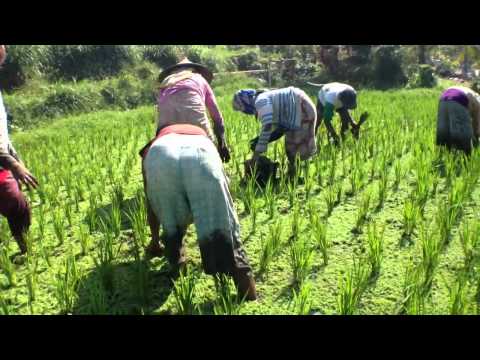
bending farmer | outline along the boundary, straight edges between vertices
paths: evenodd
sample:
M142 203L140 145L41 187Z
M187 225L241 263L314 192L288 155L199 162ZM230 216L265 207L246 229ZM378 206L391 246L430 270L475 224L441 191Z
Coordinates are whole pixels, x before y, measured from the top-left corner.
M267 151L268 143L276 140L285 135L285 146L289 164L289 172L292 176L295 171L295 156L299 156L301 160L308 159L316 153L317 148L315 134L317 115L313 102L305 92L295 87L290 87L281 89L268 91L260 91L248 89L238 91L233 97L233 108L246 114L255 116L261 121L261 132L258 138L252 140L252 147L254 151L253 158L249 161L252 167L261 155Z
M145 186L150 205L155 216L149 220L153 240L158 235L159 225L163 227L162 239L165 255L174 270L180 270L186 262L185 254L184 237L188 226L194 221L204 270L208 274L226 274L232 276L241 296L249 300L256 299L255 283L247 257L240 242L240 228L221 160L215 146L203 129L193 125L183 124L164 127L146 153L144 160L145 177L146 181Z
M357 94L352 86L345 84L336 82L325 84L316 84L308 82L311 85L320 87L317 97L317 110L318 116L317 129L323 120L330 136L337 146L339 143L339 139L332 124L332 121L335 111L338 113L341 119L341 135L343 141L345 133L350 126L352 134L355 138L358 138L360 125L367 119L368 113L362 114L359 123L355 124L349 112L357 107Z
M0 214L7 218L12 235L15 239L19 247L22 254L27 252L27 248L25 238L25 234L29 229L31 222L31 211L28 203L24 195L20 190L19 183L23 184L30 188L31 187L36 188L38 184L36 179L26 168L18 156L9 138L7 122L7 115L3 103L2 97L0 92ZM0 45L0 65L3 63L6 57L5 45Z
M215 96L212 89L209 84L213 78L213 74L208 69L202 65L193 63L186 58L179 63L163 71L159 77L160 84L158 98L158 131L169 125L178 124L189 124L201 127L212 141L214 132L217 142L217 147L222 160L227 163L230 159L230 155L224 135L224 121L217 104ZM213 121L213 134L207 114L207 109Z
M471 153L472 145L477 147L480 134L480 95L468 88L464 87L450 87L441 95L439 103L437 125L436 140L436 144L446 146L450 149L453 148L464 151L467 155Z

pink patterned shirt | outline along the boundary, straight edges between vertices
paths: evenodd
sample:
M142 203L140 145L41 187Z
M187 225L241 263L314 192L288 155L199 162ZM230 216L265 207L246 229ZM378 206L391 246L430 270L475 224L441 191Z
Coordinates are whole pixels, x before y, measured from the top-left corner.
M199 74L194 74L191 78L182 80L170 87L160 90L157 100L159 109L162 109L162 104L168 101L169 96L184 90L194 91L199 96L201 101L205 106L215 124L215 126L223 135L224 131L224 121L219 109L215 96L212 89L206 80Z

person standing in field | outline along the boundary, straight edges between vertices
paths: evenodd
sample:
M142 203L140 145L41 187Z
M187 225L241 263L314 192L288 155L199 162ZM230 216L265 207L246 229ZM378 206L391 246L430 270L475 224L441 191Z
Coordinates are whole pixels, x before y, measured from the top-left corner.
M254 167L261 155L267 151L269 142L275 141L285 135L285 146L287 157L289 161L289 174L293 175L295 171L295 160L297 156L302 160L306 160L315 154L317 150L315 134L317 115L314 103L305 92L298 88L290 87L281 89L262 91L250 89L239 90L233 97L233 109L248 115L254 115L261 123L261 131L259 136L251 141L251 146L254 152L252 159L247 161L248 166Z
M337 146L339 143L339 138L332 124L335 111L339 114L341 121L341 138L344 139L345 133L350 127L352 133L355 138L358 138L360 125L364 123L368 117L368 113L363 113L358 124L354 122L350 114L349 110L354 110L357 106L357 94L354 88L346 84L335 82L324 84L317 84L309 82L308 84L321 88L320 89L317 96L317 111L318 115L317 130L323 119L330 137Z
M26 185L29 188L36 188L38 185L36 178L32 175L21 161L12 144L9 138L7 121L7 117L1 93L0 94L0 214L6 217L12 234L18 245L22 254L28 251L25 239L25 235L29 228L31 223L31 211L28 203L24 195L20 189L19 183ZM0 45L0 67L6 59L6 50L4 45Z
M144 167L145 190L153 215L149 220L153 243L158 242L160 223L163 229L162 240L164 246L163 251L175 274L185 266L186 258L184 238L189 225L194 221L204 272L211 275L222 274L232 276L238 290L239 296L248 300L255 300L257 296L252 270L240 241L240 227L219 153L205 130L201 127L190 124L176 124L163 127L149 148L144 152L143 169Z
M467 87L451 87L442 93L439 101L437 122L436 141L436 145L445 146L449 149L453 148L464 151L466 154L470 154L473 146L478 146L478 139L480 136L480 95Z

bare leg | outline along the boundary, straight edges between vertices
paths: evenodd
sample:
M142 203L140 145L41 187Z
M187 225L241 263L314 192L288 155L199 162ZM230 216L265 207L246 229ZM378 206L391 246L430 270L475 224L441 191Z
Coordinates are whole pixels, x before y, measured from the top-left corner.
M150 228L151 234L151 243L147 246L146 251L149 257L162 257L164 252L164 248L160 243L160 238L159 234L160 228L160 224L149 202L146 190L147 186L147 181L145 176L145 172L142 163L142 172L144 184L145 197L145 201L147 213L147 220Z

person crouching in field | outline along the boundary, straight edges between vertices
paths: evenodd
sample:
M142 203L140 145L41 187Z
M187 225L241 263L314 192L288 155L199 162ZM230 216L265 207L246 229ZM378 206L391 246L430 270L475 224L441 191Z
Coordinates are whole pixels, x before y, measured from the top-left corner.
M19 247L22 254L27 253L27 247L25 239L25 234L29 229L31 222L31 211L28 203L24 195L19 188L19 182L29 187L36 188L38 183L34 176L28 171L18 156L9 138L7 122L7 115L5 110L1 93L0 94L0 214L7 218L11 232ZM0 45L0 66L2 65L6 57L5 45Z
M478 146L478 139L480 136L480 95L468 88L464 87L450 87L441 95L438 110L436 140L436 144L442 146L447 146L448 149L456 149L464 151L467 154L471 154L472 146Z
M317 129L321 124L323 119L324 121L330 137L337 146L339 143L339 138L332 124L332 120L335 112L339 114L341 121L341 138L344 139L345 133L350 127L352 133L355 138L358 138L360 126L367 120L368 113L363 113L358 124L354 122L350 114L349 110L354 110L357 106L357 94L352 86L345 84L336 82L325 84L317 84L308 82L309 85L320 87L317 97L317 110L318 116Z
M289 163L289 176L295 175L295 159L298 155L301 160L305 160L316 154L317 148L315 134L317 115L314 103L303 90L293 87L267 91L261 91L250 89L239 90L233 97L233 109L254 116L261 121L261 132L258 138L253 139L251 143L254 153L252 159L247 161L253 169L261 155L267 151L268 143L276 140L285 135L285 147Z
M152 234L152 241L158 235L159 225L163 228L164 253L174 271L178 272L184 265L186 260L184 238L188 226L194 221L204 272L211 275L224 274L232 276L237 287L239 296L248 300L256 300L255 281L245 252L240 241L240 227L229 190L221 159L215 146L203 128L189 124L177 124L163 127L146 153L143 160L146 193L155 217L148 218Z

